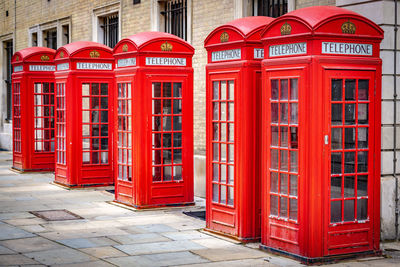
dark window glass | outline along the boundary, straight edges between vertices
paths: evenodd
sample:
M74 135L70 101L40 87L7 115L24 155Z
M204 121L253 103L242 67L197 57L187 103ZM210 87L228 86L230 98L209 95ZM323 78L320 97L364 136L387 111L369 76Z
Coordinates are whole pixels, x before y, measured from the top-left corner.
M119 18L118 14L113 14L109 16L107 16L102 18L102 23L101 27L103 31L103 43L108 46L112 48L117 44L118 40L118 36Z
M253 15L256 16L261 16L278 17L286 13L287 13L288 0L253 0Z
M165 1L164 9L161 13L164 17L165 32L173 34L185 40L187 39L187 0L172 0L174 1L168 0L170 1Z

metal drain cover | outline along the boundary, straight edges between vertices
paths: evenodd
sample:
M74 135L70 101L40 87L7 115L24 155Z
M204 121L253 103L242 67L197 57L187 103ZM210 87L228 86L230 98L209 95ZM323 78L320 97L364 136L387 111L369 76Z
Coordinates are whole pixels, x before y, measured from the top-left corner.
M72 220L76 220L83 219L82 217L71 212L67 210L63 209L64 210L56 210L36 211L30 211L30 213L38 217L48 221L59 221Z

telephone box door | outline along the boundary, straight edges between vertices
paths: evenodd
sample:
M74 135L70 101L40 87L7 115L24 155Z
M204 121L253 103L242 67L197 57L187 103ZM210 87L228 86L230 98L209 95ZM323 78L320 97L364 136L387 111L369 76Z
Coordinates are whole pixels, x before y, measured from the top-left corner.
M374 168L374 152L379 141L375 142L376 135L374 102L375 78L375 71L354 71L326 70L325 89L326 94L325 109L327 121L325 124L327 136L325 136L325 166L329 166L326 171L326 181L328 193L326 213L327 224L325 251L325 255L331 255L373 250L373 222L374 197L379 195L375 188L379 188L379 179Z

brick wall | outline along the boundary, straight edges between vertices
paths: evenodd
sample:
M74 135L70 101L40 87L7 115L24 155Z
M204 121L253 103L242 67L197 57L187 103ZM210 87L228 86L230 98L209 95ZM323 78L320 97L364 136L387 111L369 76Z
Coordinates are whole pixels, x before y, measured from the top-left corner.
M335 6L336 2L336 0L296 0L295 7L297 9L298 9L311 6L328 5L330 5Z

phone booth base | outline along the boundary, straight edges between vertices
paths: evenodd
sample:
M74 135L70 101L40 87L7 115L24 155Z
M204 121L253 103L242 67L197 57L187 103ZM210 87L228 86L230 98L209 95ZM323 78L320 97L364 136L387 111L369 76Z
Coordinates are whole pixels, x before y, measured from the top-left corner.
M194 204L193 188L193 77L192 58L194 51L193 47L183 40L173 35L160 32L144 32L129 37L120 41L114 48L114 54L116 66L115 73L116 90L117 94L114 104L115 113L114 118L116 125L114 132L115 139L114 146L114 174L116 178L115 195L115 201L141 209L168 206L182 206Z
M262 64L263 80L263 131L262 142L263 154L262 173L263 206L262 213L262 248L293 256L307 263L323 262L338 259L380 253L380 172L381 108L381 70L382 64L379 54L380 43L383 38L383 31L374 23L354 12L331 6L319 6L300 9L281 16L264 29L262 37L266 54Z
M54 108L55 104L54 73L55 68L54 63L55 50L43 47L31 47L19 51L14 54L12 60L13 72L12 76L13 130L13 169L19 172L33 172L54 171L55 152L55 138L54 131L55 117Z

